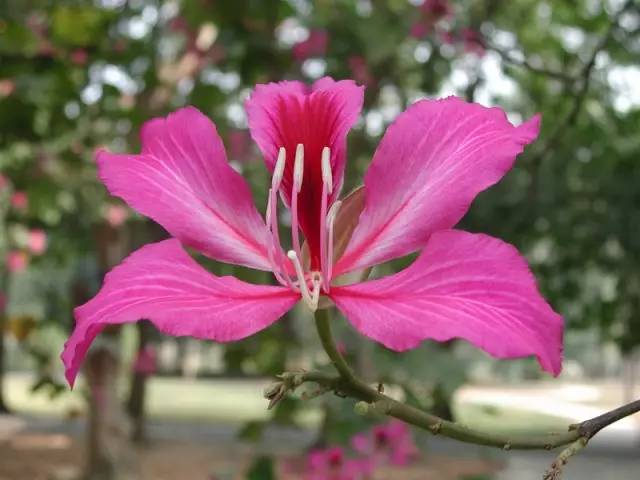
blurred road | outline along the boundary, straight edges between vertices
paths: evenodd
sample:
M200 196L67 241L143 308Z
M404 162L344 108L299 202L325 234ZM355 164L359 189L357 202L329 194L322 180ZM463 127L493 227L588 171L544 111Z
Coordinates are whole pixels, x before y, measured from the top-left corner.
M521 428L538 419L545 425L562 425L593 417L621 403L619 385L602 385L552 384L525 384L517 387L464 387L456 397L456 403L465 405L463 422L483 426L490 420L492 427ZM588 448L572 459L566 469L565 480L638 480L640 476L640 415L634 415L599 433L592 441ZM539 480L558 452L508 452L463 444L438 437L427 437L423 448L431 455L444 455L464 459L495 460L505 465L495 480ZM242 446L236 436L240 421L236 417L186 420L182 417L171 419L156 416L148 425L148 435L152 442L181 442L185 445L197 444L218 452L232 445ZM0 445L19 435L36 437L44 435L49 443L58 442L62 448L66 437L80 439L84 428L82 419L62 420L58 410L57 416L45 415L39 410L37 415L24 413L17 416L0 416ZM261 444L256 447L261 453L278 454L298 452L313 441L313 429L270 428ZM232 398L253 398L262 386L261 381L250 380L219 385L214 381L203 381L192 387L202 399L210 409L212 400L221 397L213 392L220 387ZM256 405L247 403L245 410L260 409L259 414L263 413L262 400L256 397ZM255 448L245 445L242 449L250 451Z

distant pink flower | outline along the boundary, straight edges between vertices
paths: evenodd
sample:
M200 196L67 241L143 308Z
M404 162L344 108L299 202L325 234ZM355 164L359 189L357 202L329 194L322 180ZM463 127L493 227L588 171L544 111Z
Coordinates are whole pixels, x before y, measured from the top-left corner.
M453 12L453 8L448 0L425 0L420 8L425 15L434 23L446 17L450 16Z
M366 478L373 472L373 465L368 459L350 459L346 457L344 451L338 447L332 447L325 450L316 450L309 453L304 479L307 480L358 480Z
M183 32L189 30L189 26L187 20L182 16L179 15L174 17L169 21L168 25L170 30L176 32Z
M413 23L410 29L410 36L417 39L421 39L423 38L432 31L432 27L426 23L422 21L417 22Z
M374 427L371 431L365 434L357 434L352 439L352 447L359 453L371 459L375 465L381 465L388 464L400 466L404 466L416 460L419 451L416 446L407 425L397 420L393 420L385 424Z
M87 64L89 57L88 52L84 49L75 49L71 54L70 58L72 63L79 66L83 66Z
M454 36L451 31L441 31L439 34L439 38L442 44L451 45L455 42L455 40Z
M483 39L480 33L470 28L466 28L461 31L461 36L464 46L466 52L475 54L480 57L484 56L486 52Z
M350 69L353 77L356 82L368 86L372 85L376 82L370 70L366 60L363 56L356 55L348 58L347 62Z
M228 133L229 147L229 152L231 159L241 162L247 160L251 150L250 136L248 132L243 130L233 130Z
M15 82L11 79L0 79L0 98L7 97L11 95L15 90L16 86L15 87Z
M4 314L6 307L7 303L7 299L5 294L4 293L0 291L0 315Z
M385 133L359 190L339 201L346 163L346 135L360 114L364 90L353 82L322 78L309 87L297 81L258 85L246 102L250 131L262 152L272 178L264 220L255 208L249 186L227 162L223 144L212 122L192 106L146 123L141 131L142 151L137 155L98 152L98 174L111 193L125 200L131 207L161 224L174 238L142 247L109 273L98 295L75 311L76 326L62 353L68 381L72 383L89 345L104 326L148 319L165 333L226 342L242 339L271 325L302 299L312 312L331 300L359 332L398 352L416 347L424 340L465 339L499 359L536 355L542 368L557 375L561 368L563 321L542 298L526 262L513 247L493 237L453 229L478 193L499 181L513 165L516 157L539 133L540 116L513 127L502 110L469 103L455 97L419 101L402 113ZM273 272L280 286L250 284L230 276L219 277L209 273L182 249L183 244L221 261ZM335 278L422 250L414 264L399 273L370 281L336 286ZM284 254L278 227L279 198L291 214L291 248ZM303 256L301 232L306 242Z
M126 208L120 205L107 205L105 213L105 217L107 222L110 226L115 228L119 227L124 224L128 217L129 213Z
M9 181L5 175L0 174L0 192L9 186Z
M13 273L18 273L24 271L28 265L29 259L28 255L24 252L19 250L12 250L7 253L6 261L8 270Z
M43 254L46 250L47 246L47 236L44 230L40 229L33 229L29 231L28 238L28 247L31 253L35 255L39 255Z
M309 36L306 40L299 42L293 46L292 52L295 59L300 62L312 57L317 57L324 56L326 52L328 44L328 33L324 30L312 30L309 34Z
M12 207L16 210L23 212L28 208L28 198L27 194L23 191L17 191L12 194L10 201Z
M412 24L410 31L410 35L415 38L419 39L423 38L434 31L434 27L441 21L453 15L453 8L448 0L425 0L420 7L421 17L419 20Z
M45 21L45 17L39 13L32 12L27 15L25 22L26 27L37 37L44 37L47 33L47 29Z
M151 345L147 345L138 352L135 360L133 366L134 372L139 374L148 376L156 373L157 369L157 356L155 348Z

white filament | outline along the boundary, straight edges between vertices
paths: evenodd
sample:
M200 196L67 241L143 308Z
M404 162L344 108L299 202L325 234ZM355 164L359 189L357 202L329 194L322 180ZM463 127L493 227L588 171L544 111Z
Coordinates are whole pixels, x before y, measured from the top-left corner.
M321 159L322 179L324 184L326 185L328 194L331 195L333 190L332 179L332 174L330 162L330 148L325 146L322 151Z
M272 180L272 188L275 192L278 190L281 184L283 178L285 165L286 165L286 152L284 147L280 147L278 154L277 160L275 165Z
M304 170L304 147L302 144L298 144L296 148L295 160L294 164L293 183L293 187L298 194L301 190L303 180Z
M325 291L329 292L330 279L332 278L333 259L334 239L334 224L339 210L342 204L342 201L336 201L331 207L327 215L327 234L328 238L327 255L327 267L326 272L323 273L326 280L325 287Z
M313 313L317 310L319 298L320 285L321 281L318 277L317 274L312 276L313 292L309 291L302 265L298 256L295 251L291 250L286 254L292 262L294 266L298 280L299 289L303 300L311 310Z

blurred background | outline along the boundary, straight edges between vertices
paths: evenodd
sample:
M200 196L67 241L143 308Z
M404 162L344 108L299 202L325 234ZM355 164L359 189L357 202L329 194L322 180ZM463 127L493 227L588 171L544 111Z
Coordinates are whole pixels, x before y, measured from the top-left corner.
M385 434L395 429L353 414L353 402L327 395L311 400L291 397L268 412L261 391L281 371L327 366L309 315L300 308L261 334L231 345L163 337L147 322L104 332L88 354L83 377L72 392L64 382L59 354L73 323L72 309L95 294L106 272L140 244L165 238L163 230L109 196L97 179L93 153L98 148L137 152L142 122L190 103L215 120L232 163L250 182L258 205L264 205L269 178L247 129L243 101L255 84L284 79L351 78L366 86L365 109L349 137L349 161L345 192L358 184L387 125L417 98L457 95L486 105L500 105L516 124L540 111L544 122L539 140L530 146L501 184L480 195L463 222L465 230L488 232L516 245L527 256L546 297L567 321L564 370L558 380L542 374L533 359L498 362L461 342L430 343L406 354L394 354L356 335L344 321L336 334L352 364L369 381L383 381L391 394L450 418L491 431L539 433L561 429L637 397L640 327L640 4L632 0L318 0L0 0L0 449L0 480L27 480L332 479L341 467L358 459L372 459L363 438L385 451L405 447L403 459L377 461L371 479L538 480L555 455L550 452L504 452L451 442L416 431ZM637 480L640 469L640 420L636 414L604 432L567 467L567 478ZM270 276L212 262L206 265L217 274L236 274L251 282L271 282ZM385 275L409 263L409 258L380 268L373 275ZM307 452L321 449L311 462Z

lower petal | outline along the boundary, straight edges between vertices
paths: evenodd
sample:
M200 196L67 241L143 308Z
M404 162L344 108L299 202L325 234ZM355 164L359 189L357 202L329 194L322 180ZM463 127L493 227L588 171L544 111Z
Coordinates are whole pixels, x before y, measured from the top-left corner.
M543 369L557 375L561 371L563 322L538 292L535 280L524 259L513 246L488 236L452 230L435 233L428 242L424 251L412 265L400 273L383 278L353 285L332 288L330 297L358 331L391 349L401 351L414 348L425 339L444 341L456 338L465 339L497 358L513 358L535 355Z
M92 300L75 309L76 327L66 343L61 357L65 366L67 380L72 385L88 348L96 336L107 325L135 322L141 319L149 319L163 333L176 336L192 336L197 338L226 342L242 339L269 326L290 309L299 300L299 295L287 288L255 285L243 282L231 276L219 277L212 275L195 262L182 248L178 240L171 239L143 247L132 254L106 276L102 289Z

